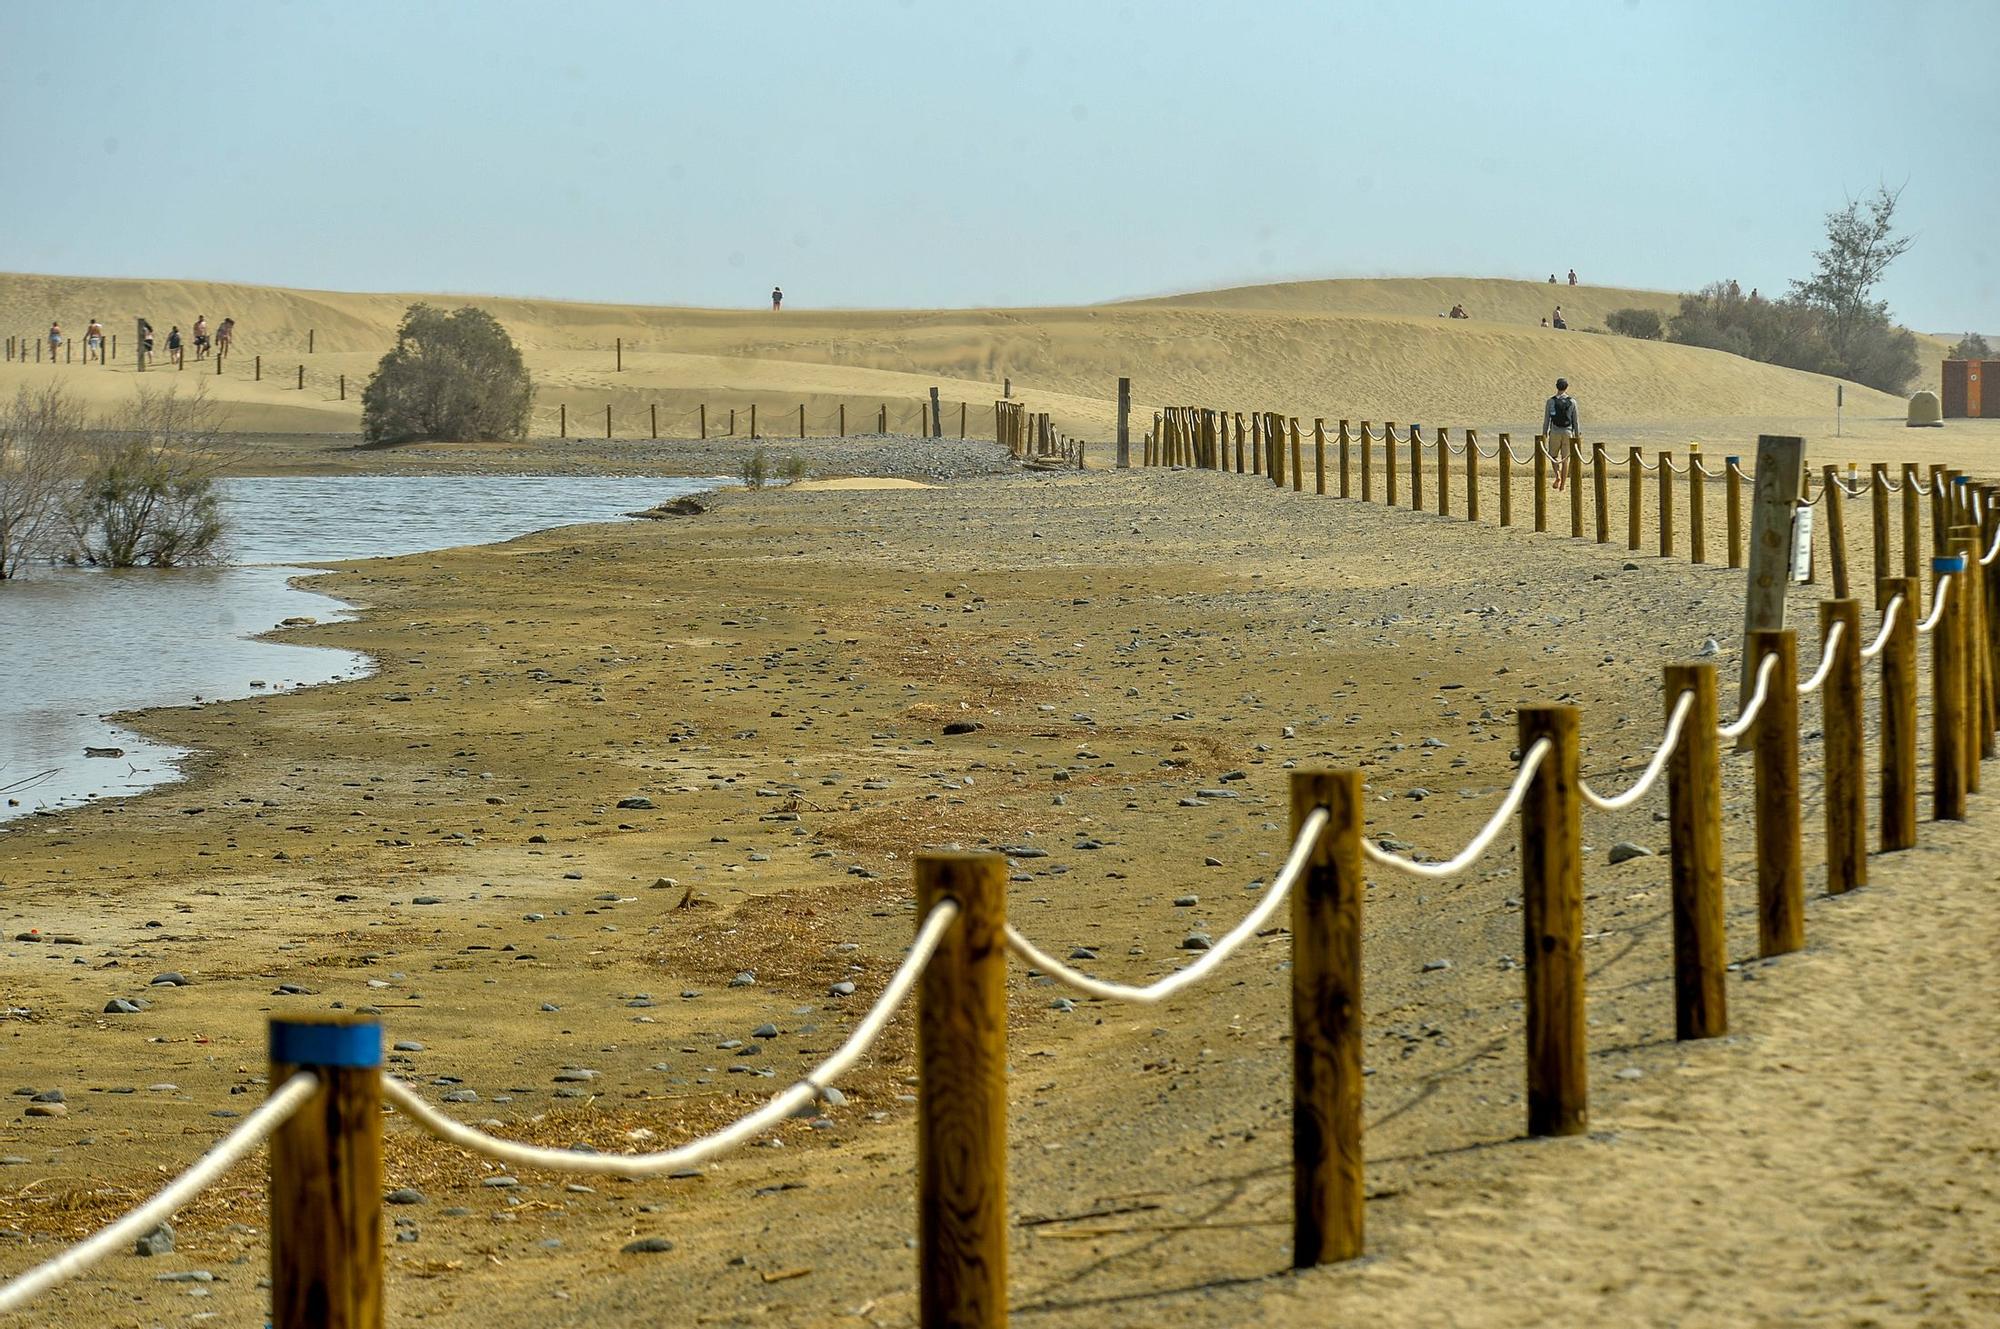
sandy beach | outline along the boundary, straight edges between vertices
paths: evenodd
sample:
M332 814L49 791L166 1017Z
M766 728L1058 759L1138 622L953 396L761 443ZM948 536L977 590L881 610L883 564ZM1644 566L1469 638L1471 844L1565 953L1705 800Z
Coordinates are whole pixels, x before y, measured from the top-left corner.
M373 654L380 674L355 683L143 717L146 732L203 750L189 782L140 799L33 820L0 839L8 1050L20 1087L65 1091L65 1116L0 1118L0 1271L20 1268L132 1203L263 1094L263 1020L272 1013L379 1008L397 1072L462 1118L545 1144L654 1149L742 1112L834 1045L893 967L913 928L909 857L924 848L1016 846L1010 916L1057 955L1088 947L1103 975L1140 980L1184 962L1183 939L1231 926L1282 855L1289 767L1362 766L1372 832L1445 854L1481 822L1511 773L1515 705L1562 699L1583 707L1586 775L1621 786L1659 735L1659 667L1741 627L1741 574L1555 537L1277 490L1253 478L1155 470L725 492L700 516L552 531L499 545L354 564L311 583L362 606L358 620L287 633ZM1286 936L1261 937L1220 979L1157 1011L1075 1002L1016 966L1010 976L1013 1306L1023 1324L1391 1323L1974 1324L1993 1316L1991 1129L2000 1094L1978 1041L2000 986L1980 825L1925 826L1920 850L1870 860L1871 885L1836 901L1818 891L1817 764L1807 742L1808 951L1757 963L1746 757L1724 760L1733 1034L1710 1044L1673 1043L1665 857L1607 863L1614 842L1664 847L1663 795L1585 823L1593 1133L1575 1141L1523 1140L1517 847L1450 884L1373 876L1366 906L1369 1259L1300 1276L1288 1273ZM674 1317L709 1324L908 1323L912 1316L910 1031L902 1018L835 1109L683 1180L622 1184L527 1173L495 1188L495 1168L390 1122L387 1186L419 1195L389 1209L395 1322L598 1325ZM172 1256L116 1259L79 1281L53 1314L138 1326L209 1310L248 1320L263 1308L262 1176L248 1165L182 1216ZM162 1270L208 1270L213 1283L158 1283ZM1803 624L1823 587L1799 587L1792 613ZM104 1015L112 997L145 998L141 1014ZM622 1253L656 1235L671 1252Z

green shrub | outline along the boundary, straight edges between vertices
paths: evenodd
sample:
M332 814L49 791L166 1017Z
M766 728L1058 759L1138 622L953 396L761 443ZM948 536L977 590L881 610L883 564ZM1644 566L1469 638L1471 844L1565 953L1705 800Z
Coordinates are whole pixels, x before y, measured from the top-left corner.
M769 468L765 449L760 446L742 463L741 476L745 485L752 489L762 489L769 479Z
M488 312L471 306L448 312L419 303L410 306L398 331L396 345L383 358L363 394L363 431L370 442L518 440L527 433L534 389L519 350L502 326Z
M806 479L809 474L809 469L803 457L794 454L787 457L783 465L782 473L787 482L795 484Z
M139 566L174 567L211 561L220 555L225 530L217 479L223 463L216 450L221 424L218 410L199 385L191 398L181 398L173 388L161 393L141 389L136 401L111 422L111 431L93 440L85 466L65 515L70 543L67 558L116 569Z
M1611 332L1628 337L1650 340L1657 340L1663 336L1664 328L1662 317L1657 310L1645 308L1624 308L1612 312L1606 318L1606 325Z

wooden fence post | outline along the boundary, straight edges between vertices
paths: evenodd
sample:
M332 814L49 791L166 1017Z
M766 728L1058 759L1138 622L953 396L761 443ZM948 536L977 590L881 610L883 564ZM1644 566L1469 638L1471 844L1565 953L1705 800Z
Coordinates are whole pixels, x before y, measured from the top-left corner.
M1608 456L1606 446L1601 442L1592 442L1592 477L1595 541L1599 544L1608 544L1610 539L1608 501Z
M1714 665L1692 662L1665 667L1665 714L1670 718L1683 693L1694 698L1668 767L1676 1038L1684 1040L1719 1036L1727 1032L1726 988L1727 956L1722 865L1722 816L1717 724L1717 685Z
M1919 468L1916 463L1906 463L1902 466L1901 507L1902 541L1902 576L1914 578L1921 574L1920 543L1921 511L1917 487Z
M967 424L967 403L960 401L961 408L959 426L959 438L962 440L966 438Z
M1533 464L1534 504L1534 529L1538 534L1547 532L1548 458L1545 436L1537 434L1535 438Z
M1326 438L1323 418L1315 418L1313 428L1315 464L1316 494L1323 496L1327 493L1326 474Z
M1513 519L1512 480L1513 458L1510 433L1501 432L1497 435L1498 448L1499 525L1503 528L1511 528Z
M1659 556L1663 558L1671 557L1674 547L1673 532L1673 485L1672 452L1662 450L1657 455L1658 477L1658 504Z
M1838 475L1837 467L1830 464L1824 467L1823 473L1829 555L1835 599L1847 599L1850 595L1844 513L1845 492Z
M1233 417L1235 440L1235 472L1239 475L1246 475L1246 432L1244 416L1241 412L1234 412Z
M1877 584L1877 609L1882 612L1900 595L1903 601L1882 653L1880 847L1884 853L1914 848L1917 842L1917 734L1916 627L1922 612L1921 582L1913 577L1886 578Z
M296 390L303 391L304 387L304 367L301 363L297 368L297 379Z
M1344 418L1339 421L1338 438L1339 496L1344 499L1351 498L1351 441L1348 420ZM1240 441L1239 443L1239 472L1240 468Z
M1886 463L1872 463L1870 472L1871 524L1874 581L1879 584L1891 575L1890 544L1890 518L1888 482L1888 469Z
M1688 509L1690 556L1691 562L1698 565L1706 565L1706 488L1699 443L1691 443L1689 449L1689 496Z
M622 372L622 337L615 340L615 372Z
M559 438L567 438L566 423L566 404L559 404Z
M1581 439L1571 435L1563 444L1567 451L1567 462L1565 469L1569 490L1570 532L1572 539L1582 539L1584 532L1583 497L1583 481L1584 477Z
M1763 705L1754 725L1755 831L1757 846L1759 902L1759 955L1765 957L1796 951L1803 946L1803 876L1798 781L1798 710L1796 636L1791 630L1762 628L1750 632L1746 656L1757 670L1766 656L1777 656Z
M1929 490L1931 513L1932 548L1934 557L1948 555L1947 533L1950 522L1946 512L1948 486L1945 481L1946 466L1934 463L1929 468Z
M753 401L749 406L748 422L750 439L754 441L759 437L757 418L757 405Z
M1959 625L1956 620L1965 597L1964 560L1956 556L1933 557L1933 607L1940 587L1948 576L1952 580L1943 614L1932 633L1933 657L1933 750L1934 820L1965 820L1966 809L1964 687Z
M706 403L698 403L698 428L700 440L705 441L707 437L706 416Z
M658 434L657 402L649 403L650 438L657 440Z
M1450 516L1450 451L1447 428L1440 426L1436 429L1437 463L1437 511L1440 516Z
M1359 441L1361 497L1364 502L1371 502L1373 498L1372 466L1373 441L1369 421L1361 421Z
M1547 737L1553 745L1531 780L1521 811L1521 851L1526 1005L1527 1131L1534 1136L1581 1134L1586 1128L1588 1088L1582 927L1581 804L1578 789L1578 712L1569 705L1521 706L1518 716L1518 743L1524 755L1540 739Z
M1131 380L1129 376L1122 376L1118 379L1117 394L1116 438L1116 469L1129 469L1131 464L1130 442Z
M271 1322L275 1329L381 1329L385 1322L383 1291L384 1231L382 1188L381 1027L375 1021L272 1019L269 1028L269 1085L276 1090L297 1070L311 1071L321 1086L271 1137L269 1148Z
M925 1329L1002 1329L1007 1322L1006 1099L1006 859L995 853L919 854L914 862L918 920L926 919L940 900L954 900L960 911L920 978L918 1016L918 1177L919 1323Z
M1824 818L1828 893L1838 894L1867 884L1867 800L1863 722L1864 694L1860 650L1862 646L1860 602L1852 599L1822 600L1819 609L1821 642L1825 642L1835 623L1841 626L1841 636L1834 653L1834 664L1822 687L1824 774Z
M1315 808L1327 807L1330 820L1315 842L1291 901L1292 932L1294 1267L1304 1268L1356 1258L1362 1253L1364 1221L1361 913L1365 890L1362 842L1365 803L1361 771L1294 772L1291 782L1293 837Z
M1302 443L1299 423L1296 417L1289 417L1288 422L1291 456L1292 488L1294 492L1302 492L1302 463L1301 459Z
M1981 791L1981 758L1992 743L1986 720L1988 692L1984 586L1977 527L1964 523L1951 529L1952 549L1965 561L1966 579L1962 626L1963 636L1967 739L1966 756L1966 788L1969 793ZM1958 492L1963 493L1968 489L1961 481Z
M1421 450L1421 425L1410 424L1408 434L1411 506L1412 512L1421 512L1423 508L1424 471Z
M253 381L261 382L261 353L253 355ZM143 365L145 356L142 342L140 351L141 363Z
M1754 483L1748 575L1745 597L1744 638L1746 644L1755 630L1783 628L1785 621L1785 597L1791 581L1791 553L1796 509L1802 477L1803 439L1790 436L1759 435ZM1755 685L1756 658L1747 648L1742 657L1739 681L1739 704L1747 701ZM1744 746L1752 742L1746 734Z
M1741 490L1742 473L1740 469L1740 456L1727 456L1725 460L1725 497L1727 536L1727 566L1731 569L1740 569L1743 565Z
M343 401L346 400L345 381L344 373L339 375L339 399Z
M1384 504L1393 508L1398 502L1398 464L1396 450L1397 441L1394 421L1385 421L1383 434L1385 461L1384 486Z
M1468 428L1464 430L1465 440L1467 511L1467 521L1477 523L1480 519L1480 480L1479 461L1480 457L1475 430Z

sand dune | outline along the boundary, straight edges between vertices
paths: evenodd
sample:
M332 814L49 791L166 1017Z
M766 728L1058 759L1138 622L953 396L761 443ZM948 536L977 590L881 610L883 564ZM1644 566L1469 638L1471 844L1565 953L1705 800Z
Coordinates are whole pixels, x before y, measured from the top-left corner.
M717 420L757 402L764 432L794 430L803 403L812 433L830 431L843 403L852 429L872 428L881 403L891 404L891 428L908 428L933 384L948 401L989 408L1004 382L1071 432L1102 439L1112 426L1116 377L1131 375L1142 411L1170 403L1498 429L1529 428L1552 379L1562 373L1574 382L1591 428L1639 428L1671 422L1803 418L1830 414L1835 382L1710 351L1587 333L1613 307L1670 308L1675 297L1659 292L1467 278L1388 279L1287 283L1098 306L938 311L708 310L466 296L338 293L201 282L0 275L0 331L35 340L56 317L73 337L94 316L119 335L125 361L106 370L59 367L94 402L107 407L131 394L131 320L144 312L161 334L202 314L239 320L238 356L208 390L232 405L235 428L258 430L355 430L360 388L410 301L475 302L492 311L518 339L540 384L537 425L553 434L561 406L578 431L600 432L606 404L621 437L648 432L653 405L668 436L694 428L694 408L705 401ZM1900 419L1902 400L1849 384L1846 405L1855 418ZM1559 297L1575 326L1567 334L1539 328L1541 313ZM0 365L0 390L50 368ZM1456 299L1476 312L1469 323L1434 317ZM251 377L256 355L265 361L262 382Z

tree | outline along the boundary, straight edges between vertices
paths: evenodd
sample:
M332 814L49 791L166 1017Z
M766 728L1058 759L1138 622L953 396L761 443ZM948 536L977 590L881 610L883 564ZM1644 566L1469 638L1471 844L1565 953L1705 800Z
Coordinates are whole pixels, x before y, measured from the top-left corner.
M1956 360L1982 360L1991 358L1991 352L1988 342L1980 333L1968 332L1950 351L1946 358Z
M398 331L396 344L383 358L363 394L363 431L370 442L397 443L421 440L513 440L526 436L534 388L517 346L498 321L481 308L467 307L448 312L418 302L410 306Z
M1663 322L1658 310L1646 308L1622 308L1606 316L1606 326L1611 332L1633 338L1655 340L1660 339L1663 333Z
M217 450L222 424L219 410L200 383L193 394L183 398L174 387L161 392L141 389L136 399L111 421L111 428L91 440L85 467L65 514L69 540L68 557L95 565L122 568L138 566L171 567L210 561L219 555L225 527L217 481L225 461Z
M1914 237L1895 235L1894 215L1901 193L1881 186L1867 199L1853 199L1826 217L1827 246L1815 253L1816 272L1810 279L1792 282L1791 297L1821 313L1826 336L1843 376L1860 378L1852 369L1866 363L1872 372L1871 386L1899 392L1917 371L1914 338L1909 336L1907 371L1902 368L1899 354L1902 341L1890 321L1886 302L1873 300L1871 295L1891 263L1909 249Z
M20 386L12 403L0 412L0 582L16 576L24 562L55 553L60 543L63 517L74 501L85 449L86 419L82 406L58 384L52 383L36 390Z

